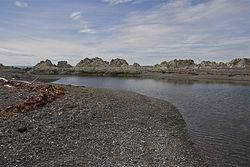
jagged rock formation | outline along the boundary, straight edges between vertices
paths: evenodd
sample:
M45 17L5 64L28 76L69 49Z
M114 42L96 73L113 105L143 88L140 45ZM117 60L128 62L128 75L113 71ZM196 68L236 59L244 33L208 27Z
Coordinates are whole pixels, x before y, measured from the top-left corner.
M212 62L208 61L203 61L199 64L196 64L196 67L203 69L214 69L227 68L227 65L225 63L221 62L218 63L213 61Z
M232 68L234 67L239 68L250 68L250 58L241 58L243 59L238 58L236 59L234 59L228 63L228 66Z
M67 61L59 61L57 65L58 68L71 68L72 66L70 64L69 65Z
M138 68L142 67L141 66L140 64L136 63L135 63L131 66Z
M58 67L56 65L52 64L52 62L51 61L47 59L48 60L42 61L34 66L30 71L31 73L40 74L58 74Z
M202 74L236 75L242 72L247 74L250 69L250 58L235 59L227 63L219 62L221 63L207 61L203 61L199 64L195 64L193 60L187 59L189 60L177 60L177 59L170 61L164 61L159 64L152 66L143 67L136 63L132 64L134 65L129 65L126 60L118 58L113 59L109 62L105 61L100 58L96 57L91 59L87 58L81 60L74 68L66 62L68 61L59 61L56 67L50 60L42 61L33 67L30 72L36 74L83 74L104 75L137 74L149 72L172 73L189 74L193 74L197 75Z
M165 61L160 64L161 66L169 68L188 68L190 66L194 65L194 61L192 60L175 60L177 59L170 61L169 62Z
M34 66L34 68L38 69L41 68L41 69L44 68L57 67L53 64L52 63L50 60L46 59L45 61L42 61Z
M214 68L218 67L217 63L213 61L214 62L206 61L202 61L199 66L201 68Z
M147 68L147 71L150 72L170 73L189 74L200 75L198 74L225 75L229 75L248 74L250 69L250 59L244 58L240 59L235 59L231 61L228 63L219 62L219 63L212 61L213 62L207 61L203 61L199 64L195 64L193 60L175 60L177 59L168 62L164 61L151 67Z
M88 59L90 58L85 58L85 59L80 61L76 66L77 67L105 67L109 65L109 62L102 60L101 58L95 57L96 58Z
M137 62L136 67L134 66L130 66L127 62L126 60L118 58L110 60L112 61L110 62L104 61L100 58L97 57L92 59L86 58L78 63L75 68L75 73L88 74L106 75L110 75L117 74L115 75L124 74L137 74L142 72L142 69L138 63Z
M129 65L126 60L118 58L114 59L112 59L110 63L110 67L124 67Z
M126 60L117 58L118 59L112 59L110 63L101 59L101 58L96 57L91 59L87 58L86 58L82 60L74 67L73 67L66 62L68 61L59 61L56 67L50 60L42 61L33 67L30 71L31 73L38 74L95 74L99 75L99 74L103 75L116 74L135 74L142 73L143 68L137 63L134 63L136 64L130 66L127 62Z
M212 61L203 61L199 64L195 64L193 60L175 60L177 59L168 62L166 61L161 62L160 65L158 64L152 67L155 68L167 68L172 69L170 68L187 69L214 69L229 68L246 68L250 66L250 59L244 58L241 59L235 59L231 61L228 63L219 62L219 63Z

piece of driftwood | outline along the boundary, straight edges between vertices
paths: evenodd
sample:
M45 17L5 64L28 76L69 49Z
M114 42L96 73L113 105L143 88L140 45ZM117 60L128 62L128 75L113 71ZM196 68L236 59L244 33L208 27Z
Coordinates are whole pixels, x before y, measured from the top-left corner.
M9 82L6 78L0 77L0 83L8 83Z
M0 77L0 83L4 85L7 84L20 83L31 84L31 82L22 80L14 80L16 79L9 80L5 79L7 78Z
M10 82L19 83L32 84L31 82L20 80L10 80Z

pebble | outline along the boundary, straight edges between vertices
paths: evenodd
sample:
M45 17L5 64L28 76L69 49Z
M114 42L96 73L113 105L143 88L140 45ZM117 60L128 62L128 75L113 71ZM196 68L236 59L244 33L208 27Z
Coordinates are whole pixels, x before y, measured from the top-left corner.
M22 133L27 131L27 127L25 126L21 127L16 130L21 133Z

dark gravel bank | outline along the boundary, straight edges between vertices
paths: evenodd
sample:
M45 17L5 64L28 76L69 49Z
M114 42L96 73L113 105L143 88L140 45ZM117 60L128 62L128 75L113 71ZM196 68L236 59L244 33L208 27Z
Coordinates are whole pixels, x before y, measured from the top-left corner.
M180 115L172 105L167 102L147 97L131 92L125 92L102 89L93 89L82 87L65 86L66 94L52 102L28 112L23 113L19 113L14 116L0 118L0 166L8 167L9 166L36 166L40 167L51 166L172 166L177 166L182 167L195 166L199 167L206 166L204 162L196 152L188 138L185 128L185 123ZM13 90L6 87L0 86L0 107L2 109L16 101L20 101L31 94L28 92Z

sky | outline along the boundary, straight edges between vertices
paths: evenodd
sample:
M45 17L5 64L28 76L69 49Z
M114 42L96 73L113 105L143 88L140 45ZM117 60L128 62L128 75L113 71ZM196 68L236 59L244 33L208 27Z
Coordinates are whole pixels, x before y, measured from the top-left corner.
M127 60L130 64L137 62L143 65L151 65L175 59L192 59L197 63L203 60L227 62L235 58L250 58L250 0L0 0L0 63L7 65L33 65L42 60L49 59L55 63L60 60L67 60L70 64L74 65L82 59L87 58L99 57L105 60L109 61L113 58L122 58Z

